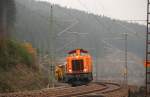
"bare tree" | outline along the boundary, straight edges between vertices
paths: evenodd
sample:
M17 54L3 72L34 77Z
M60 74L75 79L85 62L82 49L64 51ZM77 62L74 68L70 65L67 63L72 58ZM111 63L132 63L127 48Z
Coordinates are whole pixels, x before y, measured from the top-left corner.
M15 18L16 16L15 17L16 13L16 9L15 2L14 0L0 0L0 39L2 39L8 37L9 37L11 31L14 25Z

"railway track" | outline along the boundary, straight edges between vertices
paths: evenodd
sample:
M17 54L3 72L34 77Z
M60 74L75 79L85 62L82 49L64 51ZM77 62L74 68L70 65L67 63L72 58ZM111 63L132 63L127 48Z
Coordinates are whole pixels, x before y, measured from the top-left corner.
M92 96L97 97L106 97L101 95L109 93L112 92L114 92L121 89L120 85L115 83L96 83L99 84L104 84L106 88L102 90L93 92L91 93L80 95L77 96L80 97L94 97Z
M84 95L92 93L97 93L95 92L102 93L106 93L115 91L119 89L120 89L120 85L112 83L92 83L88 85L79 86L75 87L68 87L70 86L64 87L52 88L39 90L35 91L27 92L11 93L5 94L0 94L0 97L83 97L83 95Z
M107 87L108 88L102 91L99 91L104 94L109 92L113 92L118 90L121 89L120 85L115 83L104 83Z

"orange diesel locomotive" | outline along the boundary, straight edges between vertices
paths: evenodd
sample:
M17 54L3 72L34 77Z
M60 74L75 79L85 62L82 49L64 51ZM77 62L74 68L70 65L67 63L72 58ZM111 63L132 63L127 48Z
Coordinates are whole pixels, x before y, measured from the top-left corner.
M69 52L67 57L66 60L67 61L66 68L66 76L65 78L66 82L72 85L79 85L86 84L93 80L92 71L92 59L88 52L88 51L81 49L76 49L74 50L73 50Z

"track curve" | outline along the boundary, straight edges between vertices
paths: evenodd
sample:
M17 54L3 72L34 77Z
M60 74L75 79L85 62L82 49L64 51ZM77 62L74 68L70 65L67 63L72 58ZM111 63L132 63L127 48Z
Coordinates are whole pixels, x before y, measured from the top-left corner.
M117 91L121 89L121 86L119 84L115 83L109 83L103 82L99 82L96 84L101 84L105 85L106 88L103 90L97 91L83 95L78 95L78 97L106 97L101 95L106 94L108 93Z
M112 83L92 83L88 85L79 86L75 87L63 87L53 88L45 89L34 91L24 92L12 93L4 94L0 94L0 97L70 97L74 96L77 97L75 96L81 97L79 96L84 95L96 92L106 93L115 91L119 89L120 89L120 85Z

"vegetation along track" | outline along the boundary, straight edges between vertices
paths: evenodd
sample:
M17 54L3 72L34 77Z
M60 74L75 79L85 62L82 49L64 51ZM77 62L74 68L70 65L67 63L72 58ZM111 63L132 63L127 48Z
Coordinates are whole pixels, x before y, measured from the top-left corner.
M0 94L0 97L64 97L79 96L95 92L99 92L104 93L110 92L120 89L120 86L118 84L110 83L92 83L90 84L86 86L86 85L74 87L68 87L52 88L46 89L34 91L14 93L2 94Z

